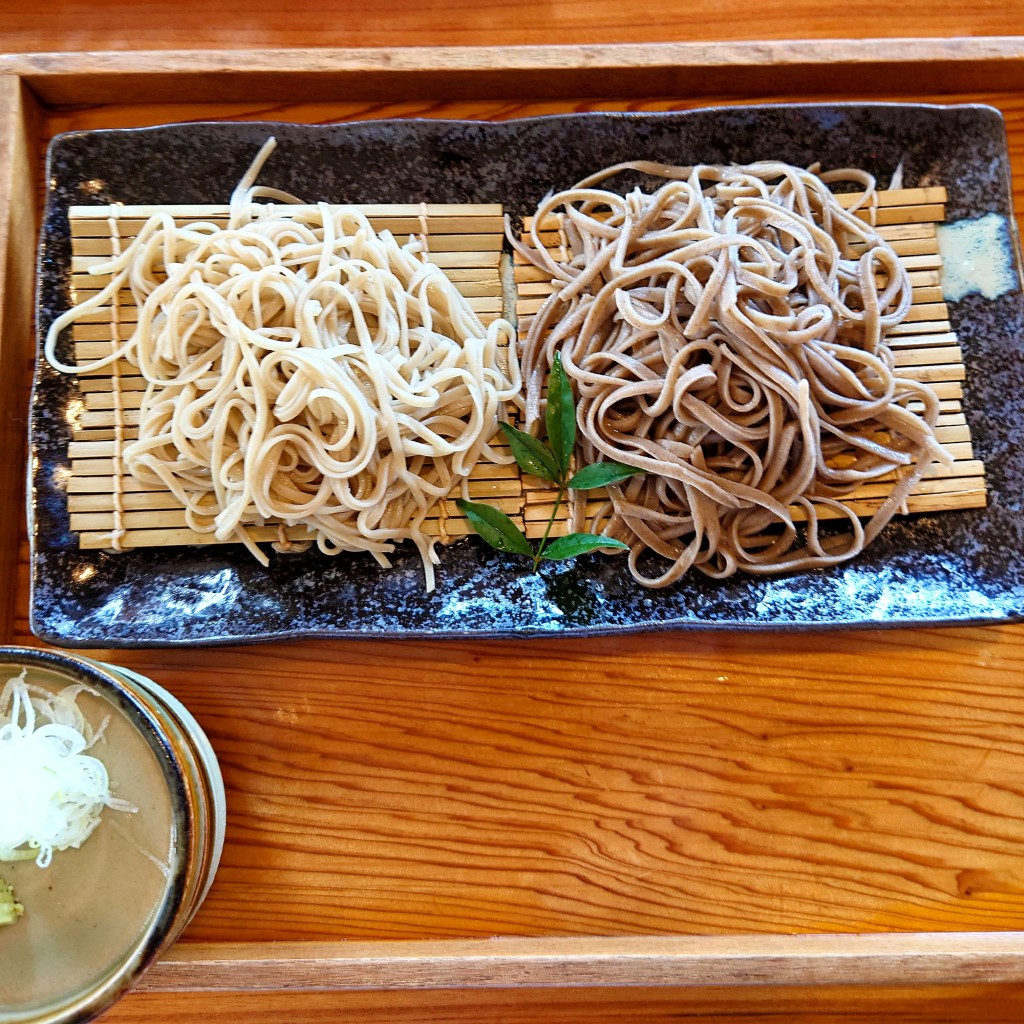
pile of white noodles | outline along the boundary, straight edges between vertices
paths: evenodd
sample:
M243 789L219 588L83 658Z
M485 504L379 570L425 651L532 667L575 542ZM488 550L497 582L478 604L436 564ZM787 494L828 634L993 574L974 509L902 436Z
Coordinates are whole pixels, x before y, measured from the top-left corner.
M0 860L9 861L34 858L39 867L48 867L54 851L80 847L98 825L103 807L135 812L134 806L112 797L106 768L100 760L85 753L101 737L103 725L95 733L75 702L86 687L74 684L56 693L27 682L24 669L19 676L9 679L0 692Z
M748 165L681 168L645 163L617 165L545 200L536 212L530 245L511 239L524 256L551 277L555 291L532 320L522 353L528 424L540 422L544 381L556 351L577 389L582 452L586 460L609 458L647 471L609 489L611 503L598 514L598 531L630 544L630 570L640 583L654 587L672 584L692 567L717 578L737 572L772 573L830 565L851 558L876 536L934 460L949 461L934 435L939 403L931 388L897 375L887 335L908 313L912 299L909 279L893 249L855 209L844 209L829 186L846 179L864 188L863 207L874 200L874 180L864 172L845 170L822 175L776 161ZM865 526L844 501L859 485L894 478L893 492ZM619 194L595 186L627 168L669 180L654 191ZM564 252L541 235L553 217L560 222ZM649 551L668 561L651 569L639 559ZM838 516L842 528L822 532L819 520ZM582 529L582 501L571 529ZM806 523L798 529L794 508Z
M168 214L152 215L122 254L93 272L112 275L111 284L52 323L46 341L46 358L64 373L101 368L124 356L146 378L138 440L124 445L123 462L137 480L168 488L186 508L188 527L221 540L240 538L265 565L268 559L248 537L247 527L273 524L305 527L322 552L368 551L385 567L396 542L410 540L418 547L431 590L437 538L426 533L423 522L437 503L465 481L479 460L510 462L489 447L505 403L521 390L511 324L499 319L486 329L441 269L425 260L421 240L400 245L387 230L378 234L357 208L325 204L300 208L292 197L253 183L275 143L270 139L232 196L229 225L179 224ZM69 365L56 358L57 335L68 325L109 302L121 287L129 287L139 311L137 328L110 356L85 365ZM257 197L268 197L284 205L259 204ZM280 532L280 549L295 548Z

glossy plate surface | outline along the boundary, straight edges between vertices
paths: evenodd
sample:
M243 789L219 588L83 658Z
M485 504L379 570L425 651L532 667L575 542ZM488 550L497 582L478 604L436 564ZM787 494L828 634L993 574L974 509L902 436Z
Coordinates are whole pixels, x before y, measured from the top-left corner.
M399 552L392 571L381 571L368 556L273 555L266 571L239 545L122 552L80 552L70 528L62 480L68 464L66 411L75 394L73 382L38 363L31 415L30 528L32 551L32 628L39 637L62 646L106 647L259 641L298 636L497 636L629 631L674 628L793 628L1009 621L1024 616L1024 308L1004 130L1000 115L989 107L840 104L725 108L674 114L580 114L498 123L410 120L317 127L253 123L205 123L67 134L50 143L48 203L41 242L38 317L40 332L67 306L70 275L69 205L90 203L165 204L225 202L260 145L273 133L280 145L259 179L311 202L502 202L512 214L529 213L544 194L614 162L644 158L680 164L742 162L775 158L802 165L859 166L876 173L883 188L902 161L905 186L946 184L949 222L995 214L1006 221L1006 254L1016 285L992 300L973 293L950 305L950 318L964 350L967 370L964 405L976 451L987 466L988 508L910 517L892 522L870 549L843 567L772 578L741 576L717 582L695 573L671 589L646 592L633 581L622 561L601 556L545 565L537 576L472 539L441 550L437 590L426 595L416 552Z

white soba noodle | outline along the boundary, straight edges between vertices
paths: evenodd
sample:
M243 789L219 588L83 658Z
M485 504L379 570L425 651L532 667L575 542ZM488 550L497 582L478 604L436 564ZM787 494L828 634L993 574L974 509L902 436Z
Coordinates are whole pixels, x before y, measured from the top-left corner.
M104 290L53 321L44 349L50 364L65 372L94 371L125 357L147 380L137 440L124 443L123 463L138 481L170 490L185 507L188 527L223 540L241 539L265 565L268 560L246 534L249 527L270 523L305 526L323 552L368 551L385 567L396 542L413 541L420 553L431 590L436 540L424 530L429 511L465 480L479 461L509 462L489 447L505 405L521 388L511 325L499 318L486 329L441 269L424 260L421 241L399 244L389 231L376 232L362 213L350 206L294 206L294 197L253 184L275 141L270 139L233 193L227 227L206 223L179 224L167 213L153 214L122 253L93 272L113 276ZM129 338L103 359L80 365L65 364L56 356L57 337L65 327L109 302L120 288L130 288L139 318Z
M629 543L631 574L646 587L667 586L692 567L717 578L737 572L770 573L826 566L851 558L876 536L934 460L949 461L934 435L939 403L931 388L896 375L887 336L911 308L911 285L897 255L869 223L841 205L829 187L835 180L856 182L866 192L860 206L874 203L874 180L863 172L845 170L823 175L774 161L744 166L673 167L638 162L609 168L541 202L527 244L510 238L523 256L550 276L555 290L533 319L521 353L528 427L542 418L544 379L557 351L579 394L578 416L584 460L611 459L648 471L609 488L610 502L597 517L597 531ZM865 525L843 501L859 484L892 477L896 480L890 496ZM618 194L596 186L625 169L669 180L654 190ZM549 251L543 234L555 217L565 249ZM839 518L840 529L819 530L820 518ZM668 561L651 570L646 551Z

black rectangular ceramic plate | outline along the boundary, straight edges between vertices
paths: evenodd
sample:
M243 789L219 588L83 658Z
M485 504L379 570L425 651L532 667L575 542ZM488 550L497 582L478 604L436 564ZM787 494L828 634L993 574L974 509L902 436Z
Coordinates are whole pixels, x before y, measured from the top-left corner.
M32 628L38 637L63 646L130 646L263 641L297 636L432 637L602 633L677 628L788 628L1002 622L1024 613L1024 444L1024 311L1004 127L998 111L976 106L842 104L739 107L670 114L579 114L500 123L401 120L320 127L256 123L205 123L66 134L53 140L49 152L47 205L39 263L38 323L40 335L68 304L70 269L68 206L87 203L166 204L223 202L268 135L275 134L280 145L260 180L314 202L502 202L514 214L528 213L545 193L619 160L646 159L682 164L781 159L795 164L866 167L885 184L901 162L906 186L942 183L949 189L948 218L953 221L993 214L1005 220L1003 253L1015 284L992 300L973 293L950 307L967 363L965 408L979 457L988 466L988 508L898 519L860 557L841 567L773 578L741 576L718 582L693 573L669 590L645 591L632 580L622 561L597 555L543 566L539 575L471 539L443 550L436 592L425 594L418 557L411 551L398 554L393 571L383 571L366 555L275 555L265 570L240 546L137 550L118 554L79 551L69 525L65 491L68 406L75 384L38 361L31 415Z

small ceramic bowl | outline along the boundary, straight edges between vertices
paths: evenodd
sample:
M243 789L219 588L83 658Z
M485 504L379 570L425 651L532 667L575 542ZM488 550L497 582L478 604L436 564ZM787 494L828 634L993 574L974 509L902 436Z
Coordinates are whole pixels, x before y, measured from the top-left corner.
M226 817L224 786L213 748L195 719L177 699L150 680L132 671L60 652L0 646L0 686L26 668L28 681L55 691L76 683L88 688L76 702L94 728L109 717L103 737L88 751L106 765L112 795L138 808L133 812L104 808L99 825L80 848L54 852L50 866L40 869L33 860L0 862L0 875L13 887L25 913L15 924L0 928L0 1024L49 1024L88 1020L107 1009L173 943L200 906L212 882L222 851Z

